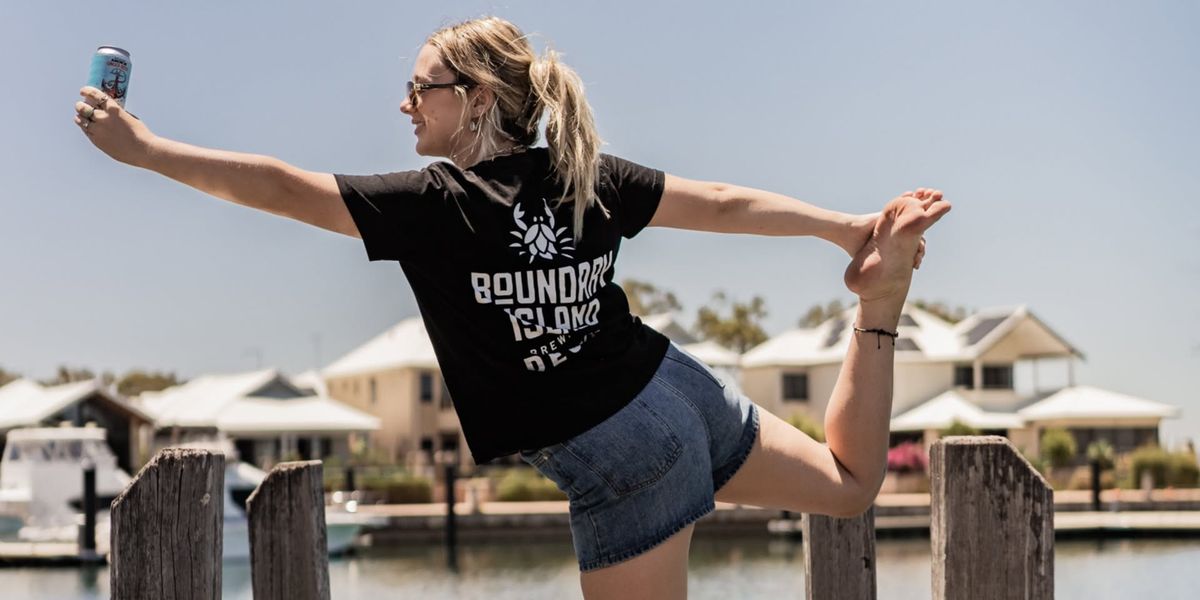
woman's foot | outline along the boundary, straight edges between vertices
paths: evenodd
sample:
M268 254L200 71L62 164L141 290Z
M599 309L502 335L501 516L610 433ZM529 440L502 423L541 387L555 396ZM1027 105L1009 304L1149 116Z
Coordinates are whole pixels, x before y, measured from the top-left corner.
M846 270L844 280L848 288L864 301L875 301L898 295L902 298L906 295L913 269L920 264L924 248L922 234L951 209L950 203L944 201L940 190L920 188L915 192L908 192L890 201L880 214L871 237L854 257Z

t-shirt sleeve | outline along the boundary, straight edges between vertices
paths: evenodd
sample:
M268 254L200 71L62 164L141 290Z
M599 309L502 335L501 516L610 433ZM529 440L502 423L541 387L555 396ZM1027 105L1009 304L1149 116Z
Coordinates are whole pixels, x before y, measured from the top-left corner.
M663 171L649 168L618 157L602 154L601 159L613 191L612 200L616 205L616 214L622 235L627 238L632 238L650 222L654 215L663 194L665 175Z
M372 175L355 175L333 174L342 198L358 229L370 261L411 259L424 249L428 249L443 225L447 198L444 180L434 169L427 169Z

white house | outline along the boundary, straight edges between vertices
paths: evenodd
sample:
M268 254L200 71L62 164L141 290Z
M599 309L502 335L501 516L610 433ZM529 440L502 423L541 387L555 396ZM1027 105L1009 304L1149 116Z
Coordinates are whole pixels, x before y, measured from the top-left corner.
M242 460L264 466L286 458L318 459L333 456L348 457L351 436L367 434L380 428L378 419L292 381L275 368L243 373L200 376L181 385L156 392L143 392L135 401L155 419L157 447L202 440L212 440L223 434L232 440Z
M1179 415L1178 408L1074 383L1074 362L1084 355L1025 307L985 309L956 324L906 303L898 327L891 426L894 440L920 438L929 444L955 420L984 431L1007 435L1017 446L1030 453L1037 452L1040 433L1048 427L1067 428L1075 436L1081 455L1092 440L1105 439L1121 453L1146 443L1157 443L1161 419ZM748 351L741 360L743 388L758 404L784 418L799 411L821 421L848 347L857 306L815 327L786 332ZM1065 364L1067 386L1044 392L1037 381L1039 364ZM1016 363L1028 364L1031 380L1024 386L1016 385ZM864 343L876 343L871 336Z

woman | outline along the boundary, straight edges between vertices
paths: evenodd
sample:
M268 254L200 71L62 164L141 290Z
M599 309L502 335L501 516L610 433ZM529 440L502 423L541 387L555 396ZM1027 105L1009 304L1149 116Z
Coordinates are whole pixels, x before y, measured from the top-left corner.
M586 598L685 597L687 553L694 522L714 509L714 500L833 515L861 514L874 499L884 475L892 380L893 345L878 338L894 334L912 274L923 254L922 232L949 210L939 191L922 188L895 198L877 215L844 215L763 191L687 180L598 152L600 144L579 78L550 52L538 59L518 28L496 17L457 24L432 34L418 55L401 112L413 118L417 154L448 158L419 171L363 176L308 172L270 157L204 149L160 138L93 87L83 88L75 121L97 147L119 161L149 169L224 199L362 239L370 260L397 260L412 287L476 463L515 453L551 479L570 497L571 528ZM853 257L844 281L861 298L853 339L826 413L826 447L726 387L704 366L633 317L612 270L621 241L647 226L768 235L814 235L835 243ZM547 112L546 148L535 148L539 122Z

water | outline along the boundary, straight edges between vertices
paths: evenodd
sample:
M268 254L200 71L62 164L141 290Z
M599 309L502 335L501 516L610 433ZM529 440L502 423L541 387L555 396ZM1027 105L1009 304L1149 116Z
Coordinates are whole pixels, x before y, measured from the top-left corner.
M333 599L420 598L424 600L461 599L582 599L570 543L564 542L474 543L460 547L458 574L446 570L444 549L434 543L366 549L355 557L331 561L330 572ZM1200 562L1200 540L1194 539L1061 540L1056 543L1056 597L1060 599L1153 598L1195 598L1196 569ZM762 536L723 538L698 535L693 541L689 573L689 598L714 600L800 598L804 597L803 556L801 544ZM0 598L74 600L108 598L108 568L0 568ZM926 599L931 597L929 541L924 539L884 540L877 543L879 598L884 599ZM223 598L239 600L252 598L248 563L226 563L223 575Z

